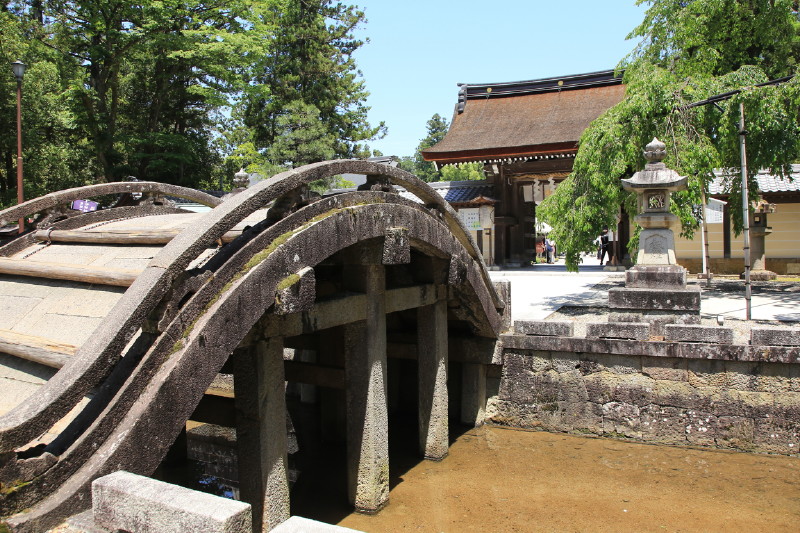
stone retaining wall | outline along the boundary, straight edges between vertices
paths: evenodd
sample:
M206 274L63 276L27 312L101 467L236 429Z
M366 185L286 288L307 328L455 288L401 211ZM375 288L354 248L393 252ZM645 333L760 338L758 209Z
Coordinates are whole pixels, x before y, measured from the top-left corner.
M713 347L716 359L706 359L711 346L698 343L684 344L662 342L564 338L507 335L503 337L504 362L498 395L490 400L486 419L493 424L620 437L655 443L711 446L796 455L800 450L800 367L796 355L797 348L730 346L728 351Z

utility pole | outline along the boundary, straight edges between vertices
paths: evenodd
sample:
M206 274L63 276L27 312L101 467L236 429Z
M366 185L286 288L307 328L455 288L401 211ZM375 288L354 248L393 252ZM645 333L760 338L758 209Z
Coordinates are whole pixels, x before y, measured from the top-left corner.
M747 132L745 128L744 111L743 103L740 102L740 127L739 131L741 159L741 179L742 203L744 252L746 315L747 320L751 320L751 292L750 271L751 267L750 256L749 208L747 173L746 146L745 139Z
M21 103L22 97L22 83L26 65L18 60L12 63L12 69L17 82L17 194L18 204L24 203L23 174L22 137ZM18 222L18 234L24 233L24 217L21 217Z

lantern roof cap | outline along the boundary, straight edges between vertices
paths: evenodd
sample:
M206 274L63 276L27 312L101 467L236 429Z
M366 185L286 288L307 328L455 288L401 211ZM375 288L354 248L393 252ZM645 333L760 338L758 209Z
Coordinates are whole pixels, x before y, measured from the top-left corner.
M645 148L644 155L648 162L643 170L635 173L631 178L621 180L624 190L633 190L658 189L673 191L684 189L687 184L687 178L681 176L675 171L666 167L662 161L666 155L666 145L655 137Z

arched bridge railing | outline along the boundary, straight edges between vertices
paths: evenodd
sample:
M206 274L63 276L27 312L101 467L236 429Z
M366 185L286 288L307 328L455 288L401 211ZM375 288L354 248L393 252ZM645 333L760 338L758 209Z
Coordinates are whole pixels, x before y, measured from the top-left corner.
M54 451L61 456L58 462L39 458L45 465L32 485L68 486L60 495L52 495L22 521L40 526L51 517L60 515L95 476L126 462L137 449L147 445L155 452L138 466L145 470L151 467L191 409L246 332L251 329L266 309L293 306L296 311L314 300L305 283L309 270L335 253L355 244L381 238L396 243L400 251L383 250L389 256L404 253L410 242L450 262L447 284L464 287L464 318L480 336L495 337L500 333L503 303L492 285L478 249L452 209L431 187L402 170L365 161L348 160L318 163L283 173L262 182L225 201L169 242L147 267L72 360L25 403L0 418L0 461L41 434L65 415L88 391L102 384L84 418L78 417ZM367 174L372 189L307 203L301 192L310 182L343 173ZM231 228L253 212L272 204L268 217L212 257L201 270L186 271L188 266ZM13 507L25 508L38 501L35 489L21 489ZM392 184L402 186L422 200L419 204L382 191ZM225 329L234 314L238 322L235 335ZM164 405L181 405L182 409L164 410Z

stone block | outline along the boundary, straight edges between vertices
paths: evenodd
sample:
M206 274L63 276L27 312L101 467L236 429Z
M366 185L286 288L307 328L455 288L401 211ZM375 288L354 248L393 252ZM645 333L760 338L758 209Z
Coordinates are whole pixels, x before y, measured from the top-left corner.
M742 417L734 417L722 416L717 418L716 427L716 444L721 446L739 449L745 451L753 451L755 446L755 427L753 419Z
M576 371L580 365L580 358L577 353L567 352L552 352L551 356L552 366L558 373L567 373Z
M665 340L684 342L696 342L722 344L733 344L733 329L724 327L693 325L665 324L664 331Z
M695 387L723 387L727 386L727 376L725 362L720 360L693 359L688 361L687 365L688 371L688 382Z
M586 334L587 338L593 337L619 339L646 340L649 338L650 330L649 325L645 323L606 322L608 323L601 323L587 324Z
M594 403L601 405L612 401L613 393L616 387L621 380L620 376L615 375L605 372L588 375L584 377L584 383L587 392L588 400Z
M622 436L634 438L641 438L641 432L640 427L641 423L640 410L638 406L619 402L610 402L602 406L603 420L603 432L612 436Z
M625 375L620 380L615 380L615 384L611 391L611 398L612 402L618 402L642 407L653 403L655 381L648 377L639 374Z
M626 271L626 288L635 288L669 289L686 287L686 271L683 267L675 265L638 265Z
M329 524L297 516L293 516L276 527L272 529L270 533L359 533L359 531L339 526Z
M754 419L755 430L754 431L756 449L763 452L768 452L786 454L797 454L800 447L800 422L779 417L760 417Z
M598 357L598 363L602 369L603 369L616 374L637 374L641 373L642 366L641 363L641 357L630 355L622 355L611 354Z
M690 444L697 445L714 445L717 433L717 418L712 414L707 412L690 409L683 414L682 420L684 424L686 441Z
M800 328L753 328L751 331L751 337L750 344L757 346L800 346Z
M539 372L548 370L552 369L552 362L550 356L548 352L544 352L536 351L530 357L530 367L533 372Z
M695 312L699 312L700 306L700 288L670 289L630 288L613 288L609 290L608 297L609 309L643 310L665 310Z
M608 322L635 322L648 323L650 326L650 331L651 335L664 335L664 328L666 324L682 324L687 325L696 324L700 324L700 318L699 313L679 311L659 310L639 310L635 312L613 312L609 313Z
M688 381L687 361L685 359L671 358L655 358L647 357L642 359L642 371L644 375L649 376L656 380L683 381Z
M699 390L691 385L687 382L677 381L653 381L653 397L652 404L670 406L685 409L710 409L713 402L713 396L704 390Z
M743 391L757 391L758 375L761 371L761 367L762 363L743 361L745 362L733 361L726 361L725 365L727 377L726 379L727 387L731 389Z
M535 320L533 321L519 320L514 322L514 329L516 334L546 336L560 336L571 337L574 333L574 322L568 321L555 321Z
M643 440L651 442L664 443L680 443L685 441L685 427L683 421L683 410L675 407L656 405L651 404L640 408L640 428Z
M791 388L792 382L790 372L790 365L786 365L774 363L766 363L761 365L760 371L755 377L755 390L761 392L775 393L778 394L791 392Z
M181 487L123 471L119 471L97 479L92 484L92 504L94 519L97 525L108 529L140 532L179 533L188 531L201 532L250 533L252 529L251 508L248 504Z
M746 418L761 418L770 417L775 414L775 395L770 393L741 391L730 389L720 391L712 397L712 401L708 411L717 416L728 416Z

